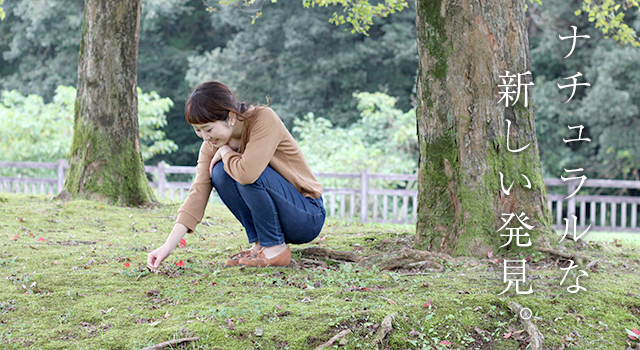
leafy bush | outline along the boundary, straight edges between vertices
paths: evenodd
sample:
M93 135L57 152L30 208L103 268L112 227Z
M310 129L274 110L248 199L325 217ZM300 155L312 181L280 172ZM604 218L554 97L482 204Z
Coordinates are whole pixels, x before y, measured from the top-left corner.
M362 92L353 95L358 99L358 109L361 115L361 119L347 128L334 127L330 121L322 117L315 117L311 112L303 118L295 120L293 131L299 135L298 142L313 172L336 172L357 173L366 168L371 173L389 173L416 174L418 155L415 109L404 112L394 107L396 99L381 92L373 93ZM386 183L385 187L405 187L406 184L396 183ZM340 184L322 180L325 185L333 187Z
M73 121L76 92L75 87L59 86L51 103L44 103L43 97L36 95L24 96L16 91L3 91L0 106L0 159L7 161L25 161L54 162L58 159L67 159L73 135ZM159 129L166 125L165 113L170 109L173 103L169 98L161 98L156 92L144 93L138 88L138 112L142 159L148 159L159 153L170 153L177 150L178 146L173 141L165 139L165 133ZM29 169L0 169L0 174L6 176L28 175L51 176L53 171L41 172Z

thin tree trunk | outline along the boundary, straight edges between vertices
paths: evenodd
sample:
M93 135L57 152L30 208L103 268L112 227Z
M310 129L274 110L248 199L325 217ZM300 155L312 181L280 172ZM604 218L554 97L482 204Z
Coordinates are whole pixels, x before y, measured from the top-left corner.
M138 47L141 7L141 0L86 0L78 69L78 85L75 111L74 136L70 153L70 167L61 197L102 198L125 205L135 205L155 200L145 174L139 146L137 106L137 77Z
M418 45L420 64L417 84L418 102L417 112L420 149L419 174L419 196L416 244L419 248L456 255L485 255L489 251L497 252L498 247L507 242L507 230L497 231L504 223L502 213L519 215L524 212L529 219L522 220L535 228L520 231L530 233L532 246L543 244L552 231L550 215L546 205L546 190L541 173L530 88L528 92L528 108L524 104L524 87L518 102L505 108L505 102L498 103L501 97L499 85L503 83L500 75L524 73L531 70L528 39L525 23L525 0L416 0ZM515 183L508 196L501 192L500 171L504 176L504 189ZM507 227L518 227L519 221L514 217ZM519 153L510 152L526 145L530 146ZM522 82L531 83L532 77L527 74ZM507 136L507 120L511 121L510 132ZM525 175L531 183L531 189L527 189ZM514 238L510 248L518 248Z

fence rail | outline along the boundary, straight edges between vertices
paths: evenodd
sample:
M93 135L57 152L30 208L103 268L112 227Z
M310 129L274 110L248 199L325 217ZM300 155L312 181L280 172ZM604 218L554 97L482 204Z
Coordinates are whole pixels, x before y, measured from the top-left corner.
M400 223L416 223L417 217L418 190L413 189L417 180L417 175L405 174L374 174L364 170L360 173L315 173L317 178L351 179L359 182L359 188L325 188L323 195L328 216L359 220L363 222ZM566 188L566 194L547 194L547 205L552 215L554 229L564 230L568 225L572 229L572 215L576 216L577 229L584 230L590 225L592 230L622 231L639 232L638 213L640 201L640 196L582 195L567 197L576 190L576 181L565 182L560 179L543 179L547 188ZM61 191L64 183L65 170L69 168L65 159L50 163L28 162L0 162L0 167L57 169L57 178L52 179L17 177L0 177L0 192L14 192L38 194L53 194ZM187 166L170 166L160 162L157 166L145 166L145 172L153 174L156 181L149 182L160 198L175 201L183 201L191 186L191 182L175 182L167 181L167 174L195 174L195 167ZM587 180L582 184L582 188L599 188L640 189L640 181L606 180ZM372 188L370 180L397 181L406 182L403 189L386 189ZM212 200L217 201L217 196L214 190Z

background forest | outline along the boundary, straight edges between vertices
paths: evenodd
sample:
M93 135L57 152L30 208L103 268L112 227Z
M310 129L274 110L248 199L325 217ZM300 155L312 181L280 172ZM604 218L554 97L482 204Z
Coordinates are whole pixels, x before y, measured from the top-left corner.
M140 132L148 165L163 161L173 165L195 165L200 142L184 119L183 105L191 90L201 82L214 79L227 83L244 101L271 105L298 139L314 171L337 171L354 172L366 167L372 172L391 173L412 173L416 170L418 149L413 108L417 67L414 7L375 22L367 36L352 34L347 26L335 26L327 22L334 10L330 8L305 9L300 2L259 3L252 8L219 8L211 13L201 0L143 0L138 76ZM582 2L554 0L528 6L528 13L536 126L544 177L559 177L564 169L584 168L588 178L639 179L640 154L640 52L638 48L622 47L604 36L584 15L574 16ZM49 161L66 157L70 144L83 4L82 0L20 0L3 3L6 19L0 22L0 88L2 95L0 102L0 160ZM579 87L574 97L566 103L572 89L559 89L557 84L565 85L579 71L590 87ZM578 39L572 56L564 58L571 49L571 40L560 40L557 35L572 35L570 25L578 26L578 35L590 35L590 39ZM578 138L577 131L567 127L583 125L582 137L592 141L565 144L562 139ZM640 31L640 15L628 11L624 20ZM253 20L258 11L263 16Z

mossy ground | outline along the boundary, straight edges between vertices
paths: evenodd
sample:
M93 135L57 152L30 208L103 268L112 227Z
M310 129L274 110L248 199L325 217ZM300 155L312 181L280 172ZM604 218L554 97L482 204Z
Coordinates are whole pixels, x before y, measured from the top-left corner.
M446 262L444 271L433 271L422 268L394 272L363 269L353 264L328 262L328 266L269 268L222 267L225 258L247 242L242 228L224 207L208 206L204 223L186 237L186 247L176 249L157 275L146 270L147 252L162 244L173 225L178 204L168 204L153 208L123 208L90 201L57 202L43 196L0 194L0 339L1 349L138 349L175 338L195 336L201 339L187 347L201 349L313 349L346 328L353 330L333 346L345 349L370 349L384 317L397 312L392 329L379 348L402 349L520 349L527 344L520 319L507 306L510 300L533 310L533 321L545 338L546 349L623 349L634 344L624 329L640 328L640 246L629 241L592 243L580 253L601 260L579 283L588 290L572 294L565 289L576 282L577 268L568 275L564 285L560 286L564 264L535 254L526 275L534 293L521 296L512 291L498 295L507 286L502 282L503 266L492 259L457 258ZM414 227L328 221L318 239L307 245L293 246L294 259L300 262L302 249L311 245L353 251L364 256L411 245ZM183 260L184 268L174 265Z

